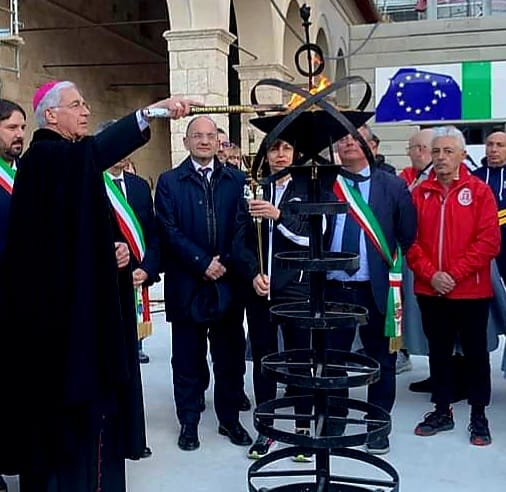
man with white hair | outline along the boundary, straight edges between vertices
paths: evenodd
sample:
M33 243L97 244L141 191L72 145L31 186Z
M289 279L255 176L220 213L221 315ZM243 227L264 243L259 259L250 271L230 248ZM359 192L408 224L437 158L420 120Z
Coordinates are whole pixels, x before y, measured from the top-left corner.
M451 408L453 379L452 356L457 336L459 337L464 355L468 387L468 401L471 406L470 441L473 445L483 446L492 443L485 408L490 402L490 366L487 348L487 326L490 299L492 295L491 262L499 252L500 238L495 199L489 187L469 172L463 162L466 156L464 136L454 127L435 128L432 144L433 169L427 179L414 189L413 198L417 211L418 227L416 240L407 253L407 259L415 278L414 288L421 311L423 327L429 346L429 360L434 408L415 428L415 435L432 436L439 432L453 429L455 425Z
M419 311L413 291L413 276L406 264L403 264L403 308L404 312L403 321L403 335L405 347L398 352L396 364L396 373L399 374L403 372L410 371L412 367L408 348L410 344L415 344L417 350L423 346L423 351L426 352L426 343L421 327L421 323ZM411 162L411 166L405 168L399 173L399 177L406 181L409 190L411 191L419 184L426 179L430 171L432 162L431 145L433 134L433 130L428 128L418 131L409 138L407 152ZM415 382L415 387L419 386L421 382ZM413 352L417 355L417 351Z
M418 131L409 138L407 152L411 162L411 166L403 169L400 173L399 176L406 181L410 190L414 189L418 184L428 176L432 162L431 147L433 136L433 130L428 128Z
M124 322L133 310L133 302L120 302L133 296L131 273L126 268L130 258L126 244L115 243L116 233L105 188L103 171L146 143L149 138L149 113L154 108L166 109L172 118L188 115L191 101L174 98L165 99L125 117L95 137L87 137L90 107L74 83L66 81L50 81L34 92L33 105L38 126L28 150L21 159L14 183L6 248L4 282L10 286L4 297L8 311L1 329L2 341L11 349L0 357L0 385L11 398L9 405L0 405L1 464L11 473L20 474L20 492L52 492L57 490L79 492L125 492L125 458L138 459L143 451L141 397L135 324ZM25 296L29 282L29 301Z

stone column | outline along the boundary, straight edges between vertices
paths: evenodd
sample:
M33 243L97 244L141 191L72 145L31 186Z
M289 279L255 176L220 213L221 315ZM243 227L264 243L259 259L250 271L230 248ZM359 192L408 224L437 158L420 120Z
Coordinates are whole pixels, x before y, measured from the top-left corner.
M275 78L289 82L294 80L294 78L286 67L280 64L255 64L247 65L241 64L233 67L238 73L240 84L242 104L250 104L250 91L259 80L267 78ZM257 150L264 135L263 133L249 125L248 121L257 116L249 114L243 114L241 118L241 130L242 152L247 154ZM286 103L291 95L283 93L279 88L260 87L256 92L259 103L264 104L279 104ZM248 138L248 132L253 139Z
M209 105L227 104L228 98L228 81L227 70L229 45L235 40L235 36L222 29L204 29L200 30L166 31L163 36L167 40L170 57L170 91L173 96L178 95L193 98ZM172 165L177 166L188 154L183 145L183 139L188 120L188 118L171 122ZM226 127L228 120L227 115L217 115L213 117L220 126Z

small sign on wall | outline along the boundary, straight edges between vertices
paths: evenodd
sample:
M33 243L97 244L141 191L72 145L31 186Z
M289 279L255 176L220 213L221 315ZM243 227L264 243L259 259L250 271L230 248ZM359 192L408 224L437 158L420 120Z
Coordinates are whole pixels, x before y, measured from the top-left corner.
M421 65L402 67L383 67L375 69L376 122L459 120L485 120L506 118L506 61L498 62L470 62L434 65Z

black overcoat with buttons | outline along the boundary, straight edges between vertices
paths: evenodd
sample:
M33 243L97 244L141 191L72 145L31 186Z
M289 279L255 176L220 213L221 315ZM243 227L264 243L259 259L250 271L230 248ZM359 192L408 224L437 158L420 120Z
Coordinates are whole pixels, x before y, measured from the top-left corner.
M221 262L228 268L223 280L232 286L236 281L231 262L235 214L240 200L243 200L245 174L235 169L223 166L215 157L210 186L210 192L206 190L203 181L188 156L177 168L165 172L159 178L155 194L155 211L160 234L161 254L161 271L165 273L164 288L167 321L184 321L190 319L190 304L196 290L201 283L206 270L215 255L219 255Z

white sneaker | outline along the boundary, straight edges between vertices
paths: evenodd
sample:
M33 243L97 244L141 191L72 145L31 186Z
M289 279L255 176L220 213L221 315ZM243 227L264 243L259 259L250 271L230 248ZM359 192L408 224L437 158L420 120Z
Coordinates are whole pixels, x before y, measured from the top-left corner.
M306 450L299 454L293 455L292 457L292 461L301 463L308 462L312 462L313 460L313 455L311 451L310 450ZM295 433L298 435L310 436L310 429L302 428L296 428Z

